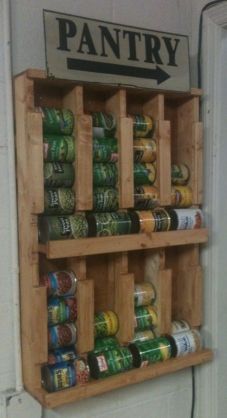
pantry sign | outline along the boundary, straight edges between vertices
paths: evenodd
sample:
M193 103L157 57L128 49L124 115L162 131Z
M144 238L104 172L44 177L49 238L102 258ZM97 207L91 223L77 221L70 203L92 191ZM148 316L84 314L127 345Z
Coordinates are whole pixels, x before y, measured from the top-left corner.
M190 89L188 37L182 35L160 32L81 17L45 10L43 10L44 22L47 76L76 81L128 86L157 89L161 89L186 92Z

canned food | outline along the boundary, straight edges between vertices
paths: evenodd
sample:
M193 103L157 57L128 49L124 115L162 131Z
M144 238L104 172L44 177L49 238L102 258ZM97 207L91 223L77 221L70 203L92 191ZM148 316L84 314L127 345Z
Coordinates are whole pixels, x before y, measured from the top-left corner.
M153 217L154 215L155 223L155 230L156 232L169 231L171 227L171 218L169 212L162 208L155 208L152 212Z
M71 135L74 127L74 117L72 111L68 109L60 109L44 107L42 109L43 124L43 128L44 134L68 135Z
M40 285L44 285L48 288L47 289L48 296L74 296L76 291L76 282L77 280L75 274L71 271L57 271L55 272L49 272L41 277L40 280Z
M169 339L166 337L160 337L155 339L144 341L137 341L129 345L129 348L133 356L133 363L134 367L145 367L149 364L167 360L171 357L171 345Z
M171 336L171 341L173 345L173 350L175 350L174 352L176 357L184 356L190 353L192 353L200 350L202 346L201 336L198 330L194 329L190 329L192 330L180 332Z
M135 330L138 331L142 331L147 329L154 328L157 326L158 320L156 308L153 306L149 305L147 306L140 306L135 308L135 318L134 316L135 324Z
M139 219L140 229L140 233L146 233L148 234L152 232L156 231L156 222L155 217L152 212L153 211L136 211L136 213Z
M156 338L156 335L154 331L152 330L143 330L145 331L140 331L135 333L132 342L141 341L145 341Z
M46 135L45 135L43 139L43 147L44 161L49 162L55 162L70 163L74 162L75 158L75 137L71 136Z
M174 230L185 230L198 229L202 227L203 223L203 214L201 210L197 208L192 208L190 209L173 209L168 211L171 219L171 229Z
M186 208L191 206L192 204L192 189L188 186L172 186L171 193L171 205L177 207L182 208Z
M154 163L135 163L134 166L134 182L135 186L144 185L151 185L155 182L156 176L156 167Z
M103 186L114 187L116 184L118 180L118 171L117 167L115 163L94 163L93 166L93 183L95 187L99 186Z
M136 186L134 192L134 205L135 209L140 210L147 210L152 209L156 206L158 205L158 200L159 196L157 188L153 186L144 185L142 186Z
M76 328L74 324L72 323L65 323L67 324L62 324L50 327L49 326L48 333L48 343L49 349L53 349L61 347L70 346L76 343Z
M47 365L42 367L41 376L42 374L42 384L45 389L49 392L53 392L69 388L76 385L76 375L75 368L73 362L64 362L53 365Z
M90 369L87 362L85 358L79 357L74 362L74 366L76 371L76 375L77 383L79 384L83 384L87 383L90 379Z
M156 154L157 150L156 141L153 139L139 139L133 141L134 162L146 163L150 163L155 161L156 159Z
M65 347L63 348L59 348L53 351L49 351L48 356L48 364L52 365L66 361L71 361L76 359L76 355L75 348L73 347Z
M132 115L133 121L133 133L135 138L152 138L154 132L155 126L154 119L150 116L138 114L133 116Z
M90 368L91 376L96 379L97 379L114 375L123 371L131 369L133 366L133 359L132 355L130 351L127 347L120 347L112 350L106 351L105 352L96 354L92 352L88 354L88 363Z
M72 187L74 182L75 175L74 168L72 164L69 164L57 162L54 162L50 163L44 163L44 186L52 188L53 187Z
M50 240L55 240L72 239L83 238L88 236L88 224L84 213L78 213L74 215L56 216L39 216L39 239L41 243L45 243Z
M110 113L98 112L94 112L93 114L92 112L93 132L93 136L99 138L109 137L113 137L115 135L116 131L116 119L114 115L115 114Z
M190 175L190 171L187 165L185 164L173 164L171 167L171 176L172 184L177 185L186 185L189 180Z
M154 303L156 298L156 292L155 288L153 284L148 282L143 282L139 284L137 284L135 285L134 296L134 303L136 307L139 306L143 306L150 305Z
M114 188L110 187L95 187L93 191L93 209L98 212L103 212L114 211L118 210L119 205L118 190Z
M77 305L76 300L74 297L64 298L53 297L49 299L48 304L48 325L50 326L55 325L66 322L67 321L75 321L77 316Z
M172 321L172 334L177 334L181 332L189 331L190 329L190 327L188 323L184 320L174 320L176 321Z
M99 337L114 336L117 332L119 327L119 323L118 318L115 312L111 311L103 311L105 312L100 312L95 315L94 325L95 337Z
M93 138L93 161L97 163L106 162L117 162L118 160L118 152L117 139L115 138Z
M95 341L95 346L93 352L96 353L102 352L116 348L117 348L120 346L118 341L116 337L112 336L108 336L110 337L96 338Z
M89 236L109 236L129 234L138 232L139 230L138 218L132 213L123 212L123 211L121 212L97 213L91 213L87 215L87 217L89 228Z
M53 188L51 189L46 189L44 193L44 212L46 215L71 214L74 212L75 202L75 195L73 190L68 188Z

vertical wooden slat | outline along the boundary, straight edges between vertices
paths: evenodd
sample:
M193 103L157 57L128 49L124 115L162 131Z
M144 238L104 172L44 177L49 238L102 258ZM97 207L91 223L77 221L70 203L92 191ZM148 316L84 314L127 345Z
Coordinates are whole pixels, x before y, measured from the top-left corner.
M119 320L119 329L117 335L118 338L121 343L126 343L132 340L134 332L134 274L120 274L115 276L115 312L117 313Z
M107 112L114 113L116 117L117 116L122 117L126 117L126 91L123 89L119 89L116 93L106 100L105 107L105 111Z
M39 365L43 363L47 363L48 359L48 349L47 326L48 322L47 307L47 292L45 287L38 288L32 288L32 298L31 303L33 308L33 312L31 320L32 321L31 338L31 345L30 349L33 354L33 360L35 364Z
M71 270L75 273L77 279L80 280L85 280L87 275L86 262L86 258L84 257L73 257L75 258L71 258L67 259L67 268Z
M152 116L153 117L155 121L164 120L164 95L162 94L157 94L146 102L146 103L143 104L143 113L146 115Z
M31 213L38 214L44 212L44 186L43 163L43 146L42 123L42 116L40 112L28 112L27 119L28 140L29 166L29 174L30 196Z
M158 135L157 142L157 185L159 192L159 201L161 206L170 205L171 203L171 156L170 133L170 121L159 121L157 124L157 137Z
M77 284L77 322L76 320L77 328L77 341L76 346L78 353L84 353L93 349L94 345L94 285L93 280L87 280L79 280Z
M171 329L172 311L172 274L171 270L168 269L164 270L159 270L158 275L152 281L155 287L156 291L156 300L155 305L157 309L158 319L157 333L160 335L166 333L170 333Z
M71 110L74 114L75 115L82 115L84 112L83 90L83 87L81 86L76 86L71 89L71 90L64 94L63 101L63 106L66 108L71 109Z
M118 165L119 169L119 204L120 208L130 208L134 206L134 188L133 165L133 126L131 118L118 118L119 134L118 138L119 156L119 161Z
M192 179L193 197L193 204L202 204L203 194L203 124L200 122L194 122L192 128L192 150L194 150L194 154L192 162L191 175Z

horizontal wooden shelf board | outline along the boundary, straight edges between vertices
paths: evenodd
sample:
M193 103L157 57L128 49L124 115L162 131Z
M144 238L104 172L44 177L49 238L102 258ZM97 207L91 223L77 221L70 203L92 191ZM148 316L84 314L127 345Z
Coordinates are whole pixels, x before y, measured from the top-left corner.
M204 363L212 360L213 356L213 352L207 348L202 351L182 357L155 364L145 368L138 369L134 369L130 371L107 378L91 382L87 384L74 387L60 392L48 393L42 389L38 390L33 394L39 401L43 405L48 408L55 408L64 404L65 404L101 394L116 389L129 385L137 383L167 374L179 371L179 370Z
M115 252L139 250L184 245L204 243L208 241L208 230L204 228L203 229L162 232L154 233L150 235L142 234L137 234L117 236L93 238L87 238L70 240L50 241L46 244L39 244L39 252L45 254L47 258L52 259L71 257L83 256L95 254L113 253Z

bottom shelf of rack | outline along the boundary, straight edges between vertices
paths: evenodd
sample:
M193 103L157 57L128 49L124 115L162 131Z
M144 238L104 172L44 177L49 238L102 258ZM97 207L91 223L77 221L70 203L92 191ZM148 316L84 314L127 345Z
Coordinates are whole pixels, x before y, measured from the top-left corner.
M46 392L44 389L40 389L32 393L41 404L47 408L55 408L62 405L94 396L116 389L133 384L137 383L167 374L179 371L179 370L204 363L212 360L213 356L212 350L208 349L204 349L199 352L187 355L188 356L173 359L152 365L145 368L136 369L103 379L95 380L83 385L79 385L59 392L51 393Z

